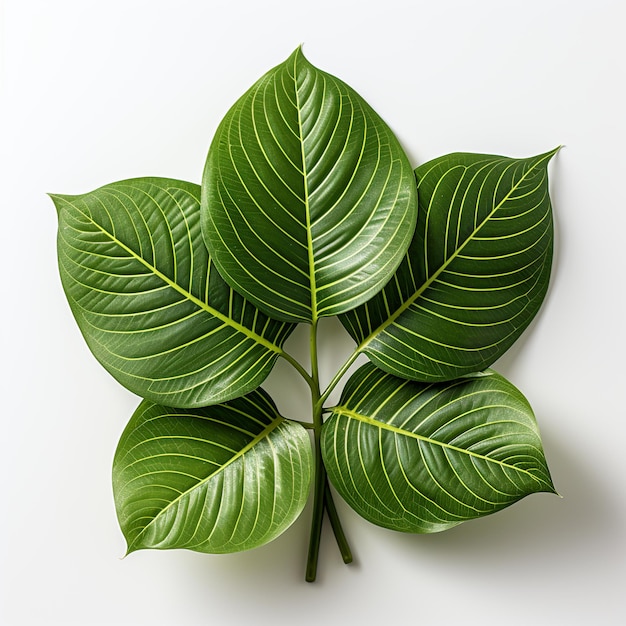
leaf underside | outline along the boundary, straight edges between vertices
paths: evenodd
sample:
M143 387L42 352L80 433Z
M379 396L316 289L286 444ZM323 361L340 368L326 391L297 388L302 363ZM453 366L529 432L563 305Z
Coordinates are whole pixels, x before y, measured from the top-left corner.
M141 403L120 439L113 466L113 485L119 522L128 543L128 552L148 548L160 549L181 548L210 553L224 553L250 549L271 541L292 524L305 505L310 490L312 455L308 434L301 425L286 421L279 415L266 393L259 389L246 396L220 405L191 410L167 408L147 401Z
M548 191L547 165L555 151L532 158L519 159L464 153L446 155L416 169L420 209L416 231L408 253L393 278L381 293L359 308L341 316L341 321L360 347L378 367L397 376L424 381L450 380L488 367L512 345L537 313L547 291L551 267L553 240L552 210Z
M268 374L293 326L269 319L227 286L216 271L205 248L200 230L200 186L168 179L144 178L114 183L80 196L53 196L59 215L58 254L62 283L76 320L92 352L110 373L134 393L162 404L189 407L221 402L242 395L258 386Z
M232 107L222 122L211 145L203 177L203 233L212 256L226 282L269 315L281 320L310 322L322 316L331 316L354 308L379 291L395 271L410 242L415 223L417 204L414 176L407 159L391 130L357 93L340 80L311 66L298 48L287 61L267 73Z
M491 371L481 376L444 383L421 383L400 379L385 373L369 363L359 369L348 382L339 403L323 426L322 445L325 465L332 483L354 510L376 525L404 532L429 533L445 530L467 520L491 514L534 492L554 492L535 419L528 403L518 390L501 376Z

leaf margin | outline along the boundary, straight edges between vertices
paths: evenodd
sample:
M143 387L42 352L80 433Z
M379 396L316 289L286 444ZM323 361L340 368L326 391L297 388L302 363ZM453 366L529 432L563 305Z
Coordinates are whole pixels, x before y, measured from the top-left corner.
M552 150L532 157L518 159L496 155L472 153L452 153L438 157L415 169L419 188L419 171L452 157L463 156L521 163L533 163L533 168L545 162L545 181L547 208L549 223L549 242L545 252L540 256L544 257L540 289L531 299L531 304L516 313L515 317L528 313L526 319L496 343L485 347L492 349L490 354L466 366L459 364L432 361L435 365L429 370L424 361L431 357L425 354L423 360L418 351L413 350L413 356L404 354L404 363L397 361L399 365L394 367L392 355L394 349L386 345L381 338L389 328L394 331L394 326L402 326L398 320L406 319L413 313L410 309L437 280L450 264L450 259L415 289L414 293L381 322L372 328L369 317L377 317L378 313L371 314L369 306L388 307L386 292L395 280L399 292L408 275L413 279L411 255L419 234L416 229L415 238L396 273L382 291L360 307L339 316L341 323L357 344L355 352L365 354L378 367L391 374L408 379L422 381L439 381L452 380L489 367L511 347L532 321L539 311L548 291L553 252L553 241L552 204L549 196L547 166L549 162L560 150L562 145ZM399 330L396 343L409 345L408 339ZM422 204L426 198L419 192L420 210L420 221L423 213ZM434 344L439 343L435 337L422 337ZM493 218L493 214L481 223L481 228ZM443 337L437 337L442 346L446 346ZM473 349L454 346L460 351ZM421 369L409 363L420 363ZM463 243L460 250L468 244L469 239ZM501 207L502 203L492 212L494 213ZM525 178L532 168L523 174ZM429 315L422 315L426 321ZM429 313L434 320L435 314ZM442 373L436 372L439 367Z
M352 509L365 519L378 526L401 532L424 534L444 531L465 522L498 512L533 493L546 492L557 494L547 464L536 419L528 401L512 383L492 369L466 378L434 383L424 383L394 377L368 362L355 371L345 386L339 404L329 410L330 414L322 429L322 452L326 469L331 483ZM383 436L389 436L398 454L398 437L406 437L436 448L449 449L454 453L465 454L469 457L479 456L481 461L505 468L499 460L483 455L477 455L389 424L388 420L396 417L422 394L428 394L434 389L433 397L425 395L424 406L428 405L439 392L443 397L450 389L480 387L484 381L495 382L501 393L509 393L513 404L523 407L529 431L533 437L539 460L536 469L541 473L537 476L512 464L508 470L530 476L528 485L537 484L538 488L521 490L519 494L478 514L466 515L454 514L435 523L437 509L445 510L445 506L433 498L432 509L427 509L429 499L433 497L432 490L426 492L427 483L419 481L415 472L422 472L426 452L419 446L420 453L411 458L405 457L401 466L384 465ZM344 406L356 397L356 401L378 407L376 412L389 403L393 403L396 394L400 408L392 417L360 414ZM423 417L418 413L400 415L405 424L415 418L425 425L436 412L442 411L441 406ZM392 476L403 475L410 497L404 501L397 494L402 491L400 482L392 482ZM429 470L427 464L422 476L441 487L442 474ZM366 467L381 462L382 474L367 475ZM382 488L377 492L373 485L384 485L386 480L392 497L385 499ZM384 388L380 406L373 395L378 384ZM359 431L349 439L348 429L351 419ZM452 469L461 484L469 477ZM403 391L410 388L419 389L413 398ZM488 407L480 403L472 410L485 411ZM488 428L492 423L488 420L475 428ZM447 482L441 489L445 494L450 488ZM360 478L362 473L369 486L365 487ZM463 502L466 511L471 511L471 505ZM352 453L353 464L345 458ZM374 432L378 433L378 444L374 440ZM444 428L445 424L436 427L436 432ZM453 462L444 454L451 468ZM460 418L456 416L450 423ZM450 493L452 500L457 498Z
M221 404L189 409L166 407L143 399L124 429L114 455L112 480L118 520L127 543L126 556L143 549L184 549L211 554L223 554L253 549L269 543L285 532L303 512L311 489L313 458L309 437L303 426L280 415L269 395L260 387L250 393ZM133 514L126 511L129 505L143 511L154 496L145 496L143 500L128 487L134 481L143 479L146 475L133 475L129 468L151 462L151 456L135 458L143 448L152 446L160 452L156 456L177 456L193 458L193 445L204 444L222 449L228 440L227 430L234 437L244 440L250 435L249 440L240 449L224 447L223 454L233 454L227 460L219 462L208 456L194 458L216 468L189 486L161 508L150 520L138 529L133 527ZM246 466L246 455L257 454L257 447L263 448L259 463L264 477L269 471L281 481L272 485L274 499L271 507L271 524L267 523L257 537L250 540L251 532L244 541L234 539L240 523L239 519L248 512L245 506L256 507L257 520L265 503L262 493L253 492L254 480L259 490L270 487ZM218 494L220 480L232 479L229 469L238 470L242 482L236 486L242 489L241 509L231 511L233 503ZM161 528L169 523L168 515L179 515L179 508L185 514L184 521L177 537L171 538L171 530ZM204 540L196 542L198 530L218 508L211 531ZM203 507L189 525L189 510L194 506L194 495L205 491ZM219 535L224 533L224 506L232 533L228 540L220 542ZM277 443L288 446L289 458L281 460L274 450ZM258 432L247 433L244 418L260 423ZM152 473L184 473L184 465L173 469L156 469L151 465ZM257 406L264 411L262 418L251 413L244 416L249 406ZM171 490L166 479L162 477L152 488ZM300 464L293 463L293 450L299 451ZM291 496L288 506L279 507L276 503ZM165 420L165 436L163 428L154 429L159 420ZM275 522L274 514L281 508L282 518ZM171 449L167 447L166 439L178 442ZM193 525L195 530L190 539L185 537ZM207 434L211 428L215 428L213 439ZM295 485L296 489L290 494L289 489ZM213 497L206 495L215 490ZM147 519L145 513L139 520ZM255 494L246 498L245 493Z
M259 312L261 320L267 320L264 326L275 325L275 341L268 339L192 293L191 282L206 281L206 298L209 299L209 290L219 290L222 284L227 288L214 269L212 283L208 284L213 262L208 255L199 231L195 240L191 241L192 220L199 220L200 186L189 182L160 177L139 177L108 183L92 191L77 195L49 194L57 210L59 222L57 252L62 285L71 311L88 346L98 361L121 384L135 394L162 404L166 395L168 400L165 404L191 408L224 401L243 395L259 386L267 376L279 356L287 357L282 346L294 327L268 318ZM70 254L80 255L82 251L63 240L67 231L76 230L71 222L81 216L114 245L118 246L131 260L145 267L152 276L162 282L163 288L177 293L183 299L173 304L178 307L183 301L196 308L195 313L205 317L208 324L211 319L219 325L205 336L225 328L242 337L240 346L247 342L253 345L246 349L246 353L259 348L265 351L255 362L263 361L263 366L243 385L229 383L226 392L216 387L212 390L204 383L177 391L158 392L150 387L159 379L155 369L153 378L146 374L135 373L115 364L116 354L105 341L99 340L98 333L118 334L122 332L135 333L147 333L155 329L138 326L132 330L122 331L118 330L106 331L90 322L88 314L100 315L94 306L90 309L84 305L71 293L78 286L86 291L100 291L95 285L81 285L66 267L80 264ZM100 196L110 194L120 200L114 195L127 187L140 194L149 194L142 186L152 186L169 194L173 189L189 196L197 205L195 217L193 208L178 206L189 235L189 261L194 274L188 276L189 288L185 288L157 268L157 251L152 241L153 266L137 252L85 212L90 210L89 203L103 202ZM151 238L147 222L134 198L128 195L129 205L119 209L127 211L131 222L133 217L127 207L134 203L138 214ZM89 232L81 233L77 230L76 239L89 248ZM241 299L242 316L246 306L253 306L231 290L231 298ZM115 230L115 220L103 203L103 211L109 216L111 231ZM158 207L169 227L167 211L173 207ZM198 278L195 273L206 260L206 272ZM180 344L161 353L187 349L185 343ZM170 232L172 249L180 244ZM89 268L95 274L106 274L105 270ZM210 362L204 362L200 370L210 367ZM84 203L87 208L82 210L78 208L78 203ZM92 252L86 251L85 256L100 256ZM196 393L203 385L206 390L201 394ZM190 342L201 342L205 339L201 337ZM140 248L139 233L135 230ZM111 257L115 262L122 258ZM121 272L117 277L126 278ZM193 355L186 360L194 361ZM182 316L176 323L186 319ZM172 380L181 377L173 375ZM171 200L175 205L179 200ZM173 305L166 304L165 309ZM119 316L131 316L125 313ZM147 354L146 360L152 358ZM94 300L89 296L90 303Z

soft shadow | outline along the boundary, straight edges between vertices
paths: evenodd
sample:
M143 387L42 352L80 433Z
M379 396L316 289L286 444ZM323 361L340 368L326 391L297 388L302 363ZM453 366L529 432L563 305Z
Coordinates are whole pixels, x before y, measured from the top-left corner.
M559 444L559 440L548 431L542 429L544 446L555 486L561 497L550 494L534 494L498 513L484 518L470 521L442 533L420 536L389 533L385 539L401 550L412 551L421 559L430 557L434 560L447 561L450 566L461 566L470 563L496 564L513 559L521 564L549 558L552 562L564 564L608 535L616 536L621 533L624 525L619 508L613 500L597 471L588 458L577 456ZM589 547L581 548L585 544Z
M312 588L304 579L311 509L310 503L295 524L276 540L267 545L247 552L225 555L206 555L184 551L159 555L160 559L171 557L170 575L190 597L204 596L207 606L223 596L236 603L241 596L241 613L272 611L278 588L290 594L294 603L298 597L310 598L310 590L331 590L344 579L364 576L371 581L371 553L384 556L376 562L392 571L401 557L404 569L413 570L417 581L427 571L453 571L462 576L477 576L477 566L495 576L513 563L523 570L534 571L539 562L544 575L556 575L569 569L589 567L602 560L608 537L621 536L624 524L623 514L589 459L573 454L548 430L544 429L543 440L554 483L562 497L551 494L534 494L494 515L464 523L448 531L430 535L415 535L393 532L370 525L355 514L337 497L338 510L354 554L354 561L348 568L342 563L328 522L324 524L317 582ZM362 569L360 562L362 553L366 562Z

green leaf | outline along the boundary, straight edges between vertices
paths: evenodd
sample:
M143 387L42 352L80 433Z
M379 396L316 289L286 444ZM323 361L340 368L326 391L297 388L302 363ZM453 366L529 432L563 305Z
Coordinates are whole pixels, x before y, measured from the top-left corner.
M200 233L199 186L169 179L145 178L114 183L80 196L52 196L59 213L58 256L63 286L76 320L91 350L104 367L126 387L140 396L171 406L202 406L242 395L258 386L270 371L292 326L270 320L226 286L211 263Z
M535 316L546 294L550 274L553 243L552 211L548 190L547 164L557 150L531 158L521 159L458 153L436 159L416 169L420 210L415 235L408 252L396 274L383 291L363 306L342 316L342 322L359 345L358 350L367 354L378 367L397 376L424 381L450 380L488 367L508 349Z
M304 508L310 490L312 459L311 444L306 430L300 425L283 419L266 393L260 389L224 404L190 410L167 408L145 400L141 403L121 437L113 462L113 484L118 520L128 544L128 553L145 548L163 549L181 548L210 553L234 552L257 547L274 539L290 526Z
M286 61L263 76L226 114L210 147L202 183L203 234L214 261L227 283L266 313L280 320L308 322L345 312L366 301L384 286L397 268L411 240L416 217L417 203L414 176L405 154L390 129L356 92L343 82L311 65L298 48Z
M331 482L354 510L374 524L405 532L430 533L447 529L467 520L495 512L534 492L554 492L535 419L528 403L518 390L501 376L491 371L480 376L444 383L421 383L400 379L384 373L368 362L350 378L338 405L323 428L322 441L323 457Z

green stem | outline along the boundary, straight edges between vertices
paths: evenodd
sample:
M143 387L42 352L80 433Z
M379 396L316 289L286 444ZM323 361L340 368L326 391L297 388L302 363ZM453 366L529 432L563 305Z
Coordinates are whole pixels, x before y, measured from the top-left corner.
M310 341L311 371L311 392L314 441L315 475L313 510L306 573L306 582L313 582L316 578L324 510L327 510L332 529L345 563L350 563L352 559L352 554L341 525L337 511L332 498L322 457L321 448L321 436L323 421L323 401L330 391L322 398L320 388L317 349L317 319L311 324Z
M314 499L307 564L305 577L307 582L311 582L315 581L317 570L318 561L325 500L326 474L321 455L321 451L319 431L317 428L314 435L315 445L315 476Z
M306 574L306 582L313 582L316 576L324 508L324 496L326 481L326 474L322 459L321 448L322 405L319 401L320 397L319 372L317 352L317 321L315 318L311 324L310 339L311 376L313 383L311 387L312 415L314 427L314 464L315 470L314 499Z
M321 407L335 387L345 375L349 369L361 353L360 348L357 348L338 371L325 390L319 397L318 401Z
M312 393L317 392L319 396L319 383L314 380L313 378L299 362L295 358L285 351L281 349L280 356L293 366L296 370L302 377L310 388Z
M341 552L344 563L348 564L351 563L353 559L351 550L341 524L340 520L332 495L328 482L326 482L325 489L325 500L326 508L336 540Z

